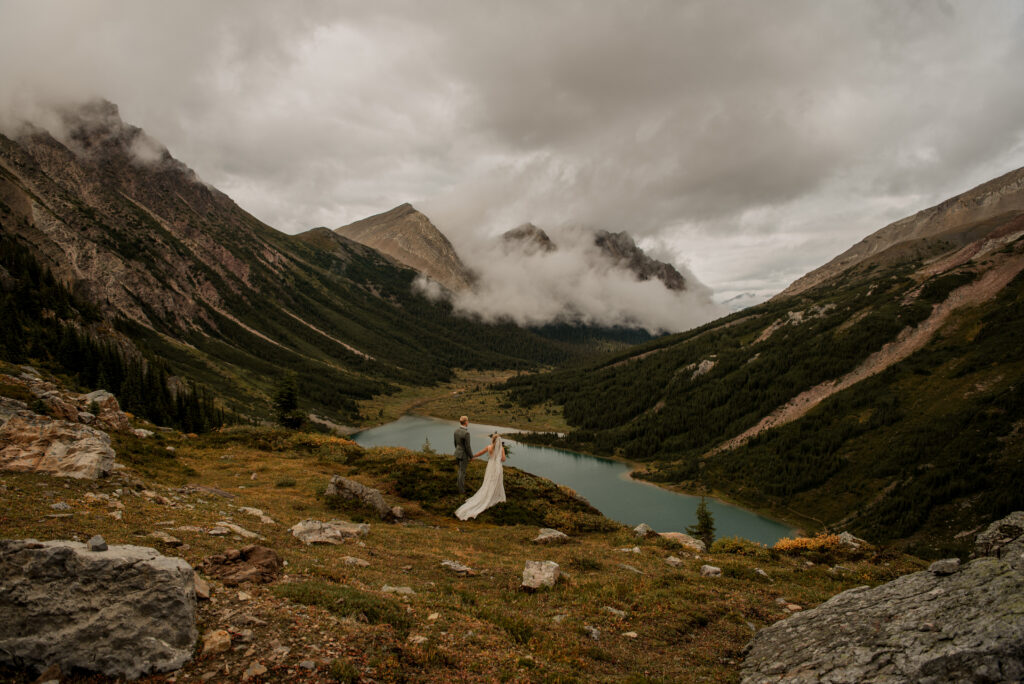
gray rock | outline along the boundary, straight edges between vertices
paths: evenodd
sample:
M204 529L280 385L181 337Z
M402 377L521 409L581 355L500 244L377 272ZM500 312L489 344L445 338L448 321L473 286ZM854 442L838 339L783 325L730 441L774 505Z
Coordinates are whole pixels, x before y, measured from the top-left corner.
M636 537L641 538L656 537L658 534L652 527L645 523L642 523L633 528L633 532Z
M541 528L537 536L532 541L539 544L557 544L564 543L570 540L570 537L558 530L550 528Z
M355 501L375 512L381 520L391 520L405 515L396 516L396 512L385 501L380 491L362 484L354 480L337 475L333 475L325 491L325 497L329 500L336 498L348 501Z
M367 567L371 564L367 561L356 557L348 556L343 556L341 560L346 564L361 567Z
M191 656L197 634L195 626L196 608L192 568L182 559L163 556L153 549L135 546L112 546L101 552L89 551L85 544L70 541L0 540L0 631L0 663L20 667L43 668L56 663L66 672L76 668L131 680L150 673L178 670Z
M855 550L870 546L868 542L855 536L848 532L846 531L839 534L839 541L848 547Z
M707 565L702 565L700 570L701 576L708 577L719 577L723 574L721 568L715 566Z
M596 641L600 639L600 630L590 625L584 624L582 628L585 634L590 638Z
M411 587L405 586L391 586L386 584L381 589L382 593L391 593L408 596L415 595L416 593Z
M162 530L156 530L149 535L149 537L153 538L169 546L176 547L181 546L183 542L179 539Z
M603 610L619 618L625 618L627 614L625 611L609 606L604 606Z
M675 543L691 551L699 553L707 550L704 542L696 539L689 535L678 532L663 532L658 535L664 539Z
M617 565L623 569L641 575L645 574L643 571L630 564L621 563Z
M59 511L66 511L71 510L71 506L65 502L61 501L50 505L51 509Z
M741 669L744 684L775 682L1009 682L1024 679L1024 574L1001 559L979 558L949 576L926 571L910 574L875 588L861 587L842 592L815 609L797 613L756 633Z
M674 568L678 568L682 565L683 561L674 555L671 555L665 558L665 562L669 565Z
M115 453L111 446L110 437L106 433L88 426L61 420L53 420L44 416L19 414L12 417L0 427L0 470L47 473L55 476L93 479L107 475L113 469Z
M348 539L364 536L370 532L370 525L363 523L355 523L333 519L327 522L310 519L298 523L289 529L293 535L307 544L318 543L339 544Z
M948 575L952 574L960 569L960 560L957 558L949 558L936 561L929 566L928 570L934 574L939 575Z
M243 506L238 508L238 511L257 518L264 524L276 524L274 520L260 509L252 507L247 507Z
M554 586L558 579L560 571L559 565L552 561L536 561L528 560L525 564L522 577L522 588L529 590L536 590L542 587L546 587L550 588Z
M991 556L999 558L1006 558L1019 570L1024 571L1024 558L1022 554L1024 550L1024 511L1017 511L991 524L975 538L975 554L979 556Z
M298 667L308 671L312 671L317 669L317 665L314 661L310 660L303 660L298 663Z
M96 552L100 552L107 551L109 547L102 536L98 535L95 535L88 540L87 545L89 551Z
M130 431L137 437L143 439L151 438L154 434L154 432L146 429L141 428L137 428Z
M479 573L471 568L463 564L450 560L441 560L440 565L445 568L458 575L464 577L471 576L475 576Z

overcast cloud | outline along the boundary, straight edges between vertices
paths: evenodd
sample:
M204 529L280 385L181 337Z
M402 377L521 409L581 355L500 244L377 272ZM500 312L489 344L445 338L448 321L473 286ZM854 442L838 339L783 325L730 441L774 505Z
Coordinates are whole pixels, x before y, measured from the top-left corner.
M574 224L629 232L646 248L690 271L723 299L741 292L770 295L883 225L1024 164L1024 4L1019 2L717 1L440 2L76 1L0 0L0 118L7 122L54 104L100 95L120 105L122 116L168 146L172 153L264 221L287 232L344 224L410 200L476 260L494 235L528 220L548 230Z

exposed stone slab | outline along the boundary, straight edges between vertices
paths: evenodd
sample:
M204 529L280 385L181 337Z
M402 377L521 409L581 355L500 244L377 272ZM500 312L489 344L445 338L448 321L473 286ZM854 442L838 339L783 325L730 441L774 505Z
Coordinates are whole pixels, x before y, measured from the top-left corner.
M289 529L293 535L307 544L318 543L339 544L349 539L369 534L370 526L364 523L355 523L339 520L321 521L308 519L298 523Z
M90 551L86 544L68 541L0 540L0 653L0 663L39 670L57 663L64 672L77 668L132 680L146 674L176 670L190 658L197 635L195 624L196 606L192 567L183 559L164 556L152 548L114 544L102 551Z
M0 428L0 470L49 473L57 476L93 479L107 475L113 469L115 453L111 446L110 436L92 427L32 414L20 413L9 418Z
M389 506L385 501L380 491L362 484L354 480L337 475L333 475L325 491L325 497L329 500L333 498L357 502L361 505L374 511L380 519L388 521L403 517L404 513L401 508Z
M557 581L560 573L560 568L558 564L552 561L537 561L527 560L523 571L522 588L529 590L536 590L542 587L553 587Z
M860 587L838 594L817 608L797 613L756 633L742 668L743 684L755 684L783 681L793 683L828 682L945 682L964 681L1007 682L1024 680L1024 575L1004 560L986 557L974 560L953 573L920 571L874 588Z

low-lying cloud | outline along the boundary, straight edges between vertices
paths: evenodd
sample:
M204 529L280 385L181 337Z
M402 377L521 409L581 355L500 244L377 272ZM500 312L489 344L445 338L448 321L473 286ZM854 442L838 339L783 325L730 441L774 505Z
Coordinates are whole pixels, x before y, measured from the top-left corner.
M726 310L712 302L710 290L685 269L677 267L687 281L687 289L681 292L668 290L658 279L640 281L634 273L614 263L593 244L593 234L585 230L567 230L551 235L558 248L549 252L525 249L520 245L507 245L498 240L473 242L462 246L463 256L479 278L473 289L455 293L452 300L457 311L489 321L512 320L521 325L532 326L561 322L606 326L622 325L647 329L650 333L677 332L691 328L720 316Z
M141 2L115 0L9 1L0 3L0 125L18 116L38 117L49 105L102 97L118 104L125 119L143 128L201 176L269 224L292 234L318 225L337 226L411 201L457 242L482 239L529 220L549 228L580 224L632 233L642 245L663 245L720 294L756 286L762 295L778 290L885 224L1024 164L1024 5L1014 0L976 3L857 1L691 2L668 0L483 3L472 0L350 2L245 0Z

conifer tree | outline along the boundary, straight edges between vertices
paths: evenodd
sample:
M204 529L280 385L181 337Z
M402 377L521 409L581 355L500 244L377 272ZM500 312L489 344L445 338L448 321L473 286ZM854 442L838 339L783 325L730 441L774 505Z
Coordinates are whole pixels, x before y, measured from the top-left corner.
M695 525L691 525L686 528L686 533L703 542L709 551L715 539L714 535L715 531L713 517L707 506L705 499L702 496L700 502L696 510L697 521Z

